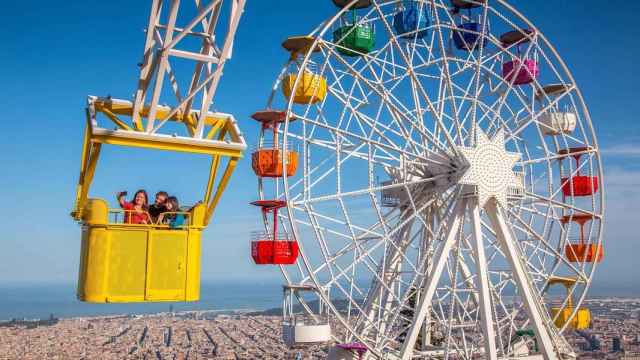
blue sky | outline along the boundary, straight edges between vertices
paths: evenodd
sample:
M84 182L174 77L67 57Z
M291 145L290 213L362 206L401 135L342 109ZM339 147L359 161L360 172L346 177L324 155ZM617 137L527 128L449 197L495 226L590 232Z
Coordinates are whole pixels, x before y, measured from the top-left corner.
M84 119L83 108L88 94L128 98L135 88L143 44L149 1L87 1L43 1L5 3L1 14L0 95L4 131L0 132L0 193L3 199L0 213L0 282L75 282L79 250L79 228L68 215L73 203ZM569 66L588 104L604 156L607 190L606 257L595 278L604 286L640 286L640 270L634 265L639 247L636 225L640 212L640 136L638 90L637 59L640 54L639 29L635 27L640 2L573 1L520 1L511 2L545 33ZM236 40L233 59L228 63L215 100L217 110L234 113L251 144L256 140L257 127L247 116L265 105L274 79L287 57L278 45L289 35L307 33L336 11L330 1L271 1L249 0ZM250 260L248 242L250 226L258 227L258 213L247 204L254 199L255 178L245 157L237 170L203 242L203 278L240 277L278 277L277 269L253 266ZM205 184L206 160L185 165L181 156L164 156L164 165L146 163L150 158L146 152L124 153L110 150L105 153L97 175L96 188L110 191L121 187L133 191L144 183L151 193L161 187L178 194L200 190Z

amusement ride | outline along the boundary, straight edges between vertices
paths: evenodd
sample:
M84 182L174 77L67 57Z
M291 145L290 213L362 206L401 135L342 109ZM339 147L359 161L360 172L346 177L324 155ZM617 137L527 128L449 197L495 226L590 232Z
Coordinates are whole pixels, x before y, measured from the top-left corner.
M306 36L291 36L282 45L289 57L273 87L265 108L254 114L262 129L251 163L259 182L255 205L261 208L266 231L252 237L252 256L279 267L285 280L284 293L290 297L284 309L283 335L288 345L297 346L327 342L331 359L379 358L384 359L439 358L470 359L555 359L576 357L561 333L567 330L588 328L591 314L581 305L598 262L603 258L602 238L603 202L602 175L598 146L586 106L568 68L542 33L513 7L500 0L447 0L417 1L333 0L337 13ZM567 292L555 292L560 284Z
M251 115L260 128L258 141L251 154L251 166L257 178L257 196L251 204L262 217L264 228L251 235L251 259L260 266L277 266L283 275L283 342L292 347L327 344L330 359L568 359L577 357L563 336L565 331L590 327L590 310L581 306L598 263L603 259L602 231L604 199L600 153L588 110L567 66L541 31L504 0L332 0L337 13L307 35L290 36L281 44L286 61L273 86L265 107ZM171 0L162 18L163 0L153 0L138 88L133 102L89 96L81 172L74 217L82 223L82 250L78 297L85 301L191 301L199 298L200 238L246 145L233 116L209 111L225 60L229 57L244 0L231 0L225 36L214 36L223 1L195 2L197 10L187 22L177 22L181 2ZM202 202L185 212L188 222L181 229L122 223L122 210L110 210L105 201L87 197L102 143L211 155L211 172ZM181 94L169 61L173 56L195 62L188 92ZM176 96L176 106L159 105L160 92L167 88ZM197 38L195 51L177 47L186 38ZM216 175L223 160L228 161L220 180ZM99 118L114 126L114 131L100 125ZM172 134L177 125L184 134Z

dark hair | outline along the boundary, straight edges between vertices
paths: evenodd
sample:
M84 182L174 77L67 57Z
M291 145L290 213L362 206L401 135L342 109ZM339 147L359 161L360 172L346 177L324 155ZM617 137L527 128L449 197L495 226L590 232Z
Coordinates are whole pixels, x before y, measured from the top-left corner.
M179 207L179 203L177 197L173 196L171 196L167 198L166 202L171 204L172 205L172 209L171 212L178 212L180 211Z
M158 191L155 196L157 197L160 196L168 197L169 196L167 192L165 191Z
M148 207L148 197L147 192L143 189L137 190L133 197L132 202L132 204L136 205L135 204L135 198L136 198L138 194L142 193L144 195L145 201L144 205L142 206L145 211Z

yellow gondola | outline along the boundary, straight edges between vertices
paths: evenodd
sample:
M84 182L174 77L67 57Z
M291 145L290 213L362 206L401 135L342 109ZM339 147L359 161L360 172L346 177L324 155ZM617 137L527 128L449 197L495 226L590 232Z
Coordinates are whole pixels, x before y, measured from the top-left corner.
M82 226L81 254L77 294L78 300L97 303L116 302L176 301L195 301L199 299L200 285L200 252L202 231L208 224L233 171L247 145L233 117L228 114L208 112L204 120L205 131L201 137L168 135L142 130L141 123L148 115L149 109L145 108L140 111L137 117L133 117L133 102L104 98L88 97L87 120L82 153L81 168L74 209L72 215ZM88 194L93 179L102 144L209 155L212 159L209 176L202 201L184 214L187 220L182 226L172 229L165 225L128 224L122 221L125 217L122 210L109 209L106 200L89 198ZM167 107L157 106L155 110L158 119L183 123L192 133L196 128L196 112L183 113L172 111ZM117 125L117 130L110 130L100 126L97 118L100 113ZM215 181L223 158L227 158L226 167L220 179ZM121 117L136 119L131 127Z
M293 97L293 102L300 105L314 104L323 101L326 96L327 90L327 85L326 78L320 74L315 63L309 60L306 65L301 79L298 79L298 72L302 64L302 58L310 51L317 52L321 49L317 47L312 49L315 38L307 36L295 36L289 38L283 42L282 47L291 53L289 62L290 72L285 75L282 81L282 92L287 99Z
M561 277L553 277L549 279L548 286L552 286L556 284L561 284L567 289L567 303L565 307L551 307L551 315L557 328L562 328L566 323L568 328L580 330L589 328L591 320L590 310L587 308L579 308L574 316L572 317L575 308L574 307L571 295L571 288L576 285L577 280L573 278Z

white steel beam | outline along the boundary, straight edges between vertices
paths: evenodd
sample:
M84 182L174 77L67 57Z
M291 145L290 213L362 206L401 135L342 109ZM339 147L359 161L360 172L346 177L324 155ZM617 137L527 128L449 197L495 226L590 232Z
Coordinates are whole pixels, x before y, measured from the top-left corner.
M471 206L473 233L474 240L473 243L474 247L478 286L479 292L479 307L481 323L484 337L485 354L489 360L497 360L497 353L491 303L491 296L489 286L489 276L484 248L480 215L480 211L478 199L474 199Z
M366 301L363 307L364 313L367 321L362 322L358 328L361 333L367 333L375 322L374 320L377 312L383 307L384 299L389 296L393 289L393 284L399 275L398 268L400 265L407 248L410 244L411 240L409 236L410 230L415 220L411 219L401 227L397 234L393 236L393 245L387 249L386 254L379 265L380 276L372 278L372 284L366 298ZM404 216L401 221L407 220ZM386 326L381 325L381 330Z
M161 92L166 70L168 63L168 53L166 48L158 54L159 58L159 62L156 79L154 86L151 103L147 120L146 131L151 132L156 117L157 107ZM177 17L180 4L180 0L171 0L169 18L163 44L166 44L172 40L174 27L176 22Z
M195 99L199 102L195 107L198 111L184 123L190 137L202 139L206 124L202 115L209 111L226 60L230 58L235 34L237 30L246 0L230 0L228 28L220 36L216 37L216 25L221 15L224 0L193 0L198 11L195 15L186 8L186 1L178 0L153 0L146 32L146 39L143 59L135 97L132 118L136 130L154 135L165 124L168 118L180 112L190 113ZM170 64L171 60L192 61L195 69L187 79L178 79ZM169 93L167 80L170 84L178 102L173 101L168 115L157 119L159 103L172 100L162 98ZM178 88L178 84L188 84L188 91L182 95ZM148 119L143 127L141 119L144 115Z
M220 58L221 60L213 72L214 76L209 84L208 88L204 92L200 112L205 112L208 110L216 90L223 71L225 60L229 58L232 50L233 43L235 33L239 25L240 17L243 11L245 4L245 0L232 0L230 22L228 26L228 32L221 51ZM196 126L195 135L197 137L203 137L204 121L200 118Z
M490 219L498 240L513 271L513 275L530 321L539 343L540 349L545 360L551 360L558 359L557 351L553 341L553 337L545 322L544 312L541 308L542 301L529 278L523 259L522 253L518 246L515 242L510 229L507 224L500 208L496 205L495 201L491 200L485 204L485 209Z
M174 49L169 49L167 54L174 56L193 60L203 62L218 63L219 59L217 57L204 54Z
M456 203L454 211L444 242L436 256L434 256L435 264L432 271L425 280L421 291L422 295L414 313L412 325L408 332L400 352L400 358L403 360L408 360L412 358L416 340L427 315L431 310L431 303L437 286L449 256L450 251L455 243L459 228L463 219L466 205L466 199L458 199Z
M157 26L161 13L163 2L162 0L153 0L151 7L148 24L146 31L146 39L141 70L134 99L134 107L132 115L132 121L136 126L137 129L142 129L142 125L140 119L140 113L144 106L146 95L153 73L156 62L156 58L154 50L155 44L155 27Z

